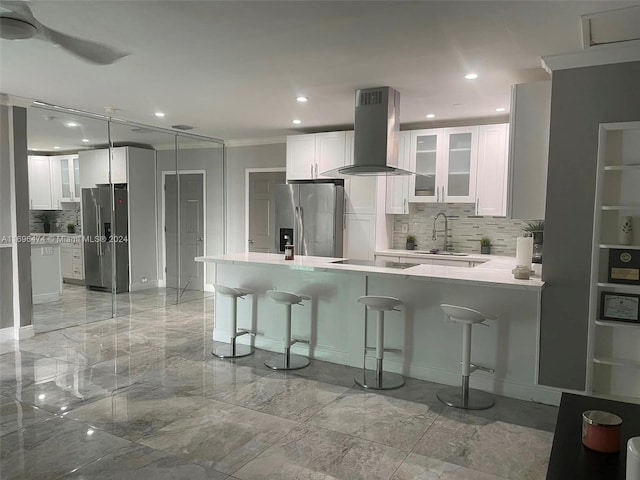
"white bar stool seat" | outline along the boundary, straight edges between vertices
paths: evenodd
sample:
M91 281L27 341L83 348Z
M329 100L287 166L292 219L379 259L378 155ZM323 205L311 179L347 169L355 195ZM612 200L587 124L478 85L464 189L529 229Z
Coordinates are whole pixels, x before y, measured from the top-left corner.
M355 383L363 388L370 389L385 390L398 388L403 386L405 382L404 378L398 374L383 371L383 359L385 351L400 351L396 349L384 349L384 311L400 311L397 307L404 304L398 298L382 296L361 296L357 301L363 304L370 310L377 312L377 324L376 347L367 347L367 320L365 320L364 337L365 349L364 347L363 369L354 379ZM376 371L366 371L366 364L367 350L376 350Z
M449 320L462 324L463 330L462 359L462 387L448 387L441 390L437 393L438 399L447 405L458 408L474 410L486 409L492 407L495 402L493 396L483 391L469 388L469 375L477 370L494 373L493 369L476 365L471 363L471 340L472 326L477 323L487 327L486 320L497 320L496 316L480 312L474 309L446 304L440 304L441 308Z
M249 346L236 343L237 337L245 334L256 335L251 330L237 328L237 299L254 293L253 291L245 288L234 288L218 284L214 284L215 292L226 297L232 298L231 326L230 329L231 335L229 344L215 348L212 353L215 356L221 358L237 358L247 356L255 351Z
M300 295L288 292L273 290L269 290L265 293L277 303L285 305L286 314L285 321L285 336L284 338L285 346L283 354L278 354L265 361L265 365L270 368L276 370L292 370L304 368L309 365L309 358L304 356L289 353L291 346L296 343L309 343L309 340L296 339L292 338L291 331L291 313L292 305L303 305L302 300L310 300L311 297L304 295Z

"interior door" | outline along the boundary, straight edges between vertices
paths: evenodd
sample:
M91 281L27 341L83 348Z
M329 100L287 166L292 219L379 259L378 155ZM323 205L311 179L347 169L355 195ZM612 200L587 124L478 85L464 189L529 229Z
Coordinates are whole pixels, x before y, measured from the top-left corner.
M167 287L178 285L177 266L177 258L176 254L178 243L178 231L180 235L180 249L178 253L180 260L180 289L203 290L204 283L203 264L195 261L195 257L204 255L204 179L201 173L179 174L180 190L179 196L180 222L179 228L176 217L177 184L175 174L165 175L165 221L166 269Z
M248 248L249 252L277 253L276 248L275 207L275 197L276 185L285 183L286 179L286 172L251 172L249 175L249 190L248 194L249 210L249 227Z

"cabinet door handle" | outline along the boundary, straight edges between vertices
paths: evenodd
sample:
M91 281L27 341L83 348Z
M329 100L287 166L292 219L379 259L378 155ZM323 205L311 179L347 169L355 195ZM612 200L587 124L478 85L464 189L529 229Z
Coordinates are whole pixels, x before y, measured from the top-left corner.
M310 167L310 178L313 178L313 164L311 164Z
M479 215L480 214L479 209L479 199L477 199L476 202L476 215Z
M404 199L404 203L403 210L404 213L408 213L407 208L407 199Z
M438 187L440 186L436 187L436 203L439 203L440 201L440 187Z

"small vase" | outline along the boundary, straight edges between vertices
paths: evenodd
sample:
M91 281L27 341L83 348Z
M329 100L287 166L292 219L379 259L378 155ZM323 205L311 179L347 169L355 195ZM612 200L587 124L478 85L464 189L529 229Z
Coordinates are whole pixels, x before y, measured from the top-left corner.
M415 244L416 243L407 241L406 244L406 250L414 250L415 248Z
M51 224L47 223L44 223L43 226L44 233L50 233L51 229Z
M481 245L481 254L490 254L491 252L491 245Z
M620 224L618 232L618 239L620 244L625 245L631 245L633 242L633 217L629 216L622 216L620 220Z

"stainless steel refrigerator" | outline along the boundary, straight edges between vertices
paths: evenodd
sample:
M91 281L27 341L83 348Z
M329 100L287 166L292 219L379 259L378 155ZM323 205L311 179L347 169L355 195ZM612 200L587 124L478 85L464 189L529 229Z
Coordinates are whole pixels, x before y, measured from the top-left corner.
M82 224L84 247L85 284L88 288L110 291L115 288L116 293L126 292L129 288L128 224L128 193L125 187L115 187L112 201L111 186L99 187L82 189L82 204L83 220ZM115 223L112 225L112 202L115 208ZM114 287L113 269L115 265L115 285Z
M294 245L295 253L299 255L305 255L331 257L342 257L343 247L344 187L330 183L303 183L299 184L276 185L275 217L276 227L276 251L284 253L284 246L288 243Z

